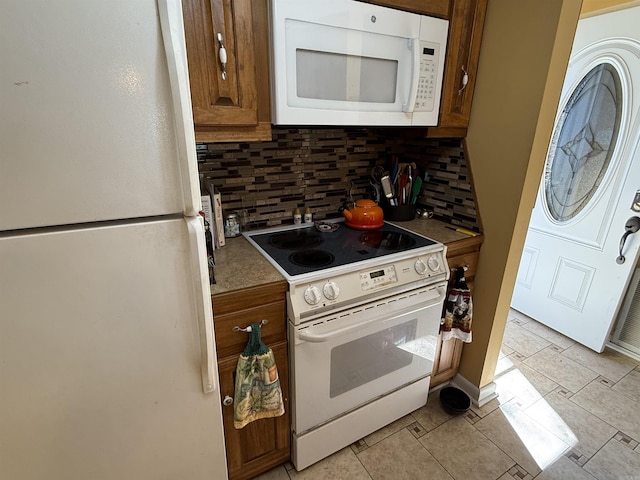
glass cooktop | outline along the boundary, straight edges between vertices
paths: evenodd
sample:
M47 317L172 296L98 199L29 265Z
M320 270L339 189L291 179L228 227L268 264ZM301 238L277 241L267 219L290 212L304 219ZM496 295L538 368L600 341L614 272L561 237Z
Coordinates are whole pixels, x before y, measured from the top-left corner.
M423 237L391 224L386 223L379 229L365 231L352 229L341 222L323 224L327 226L339 226L334 231L320 230L314 225L291 229L275 229L271 231L244 234L252 241L290 276L294 276L380 257L413 249L437 244L433 240Z

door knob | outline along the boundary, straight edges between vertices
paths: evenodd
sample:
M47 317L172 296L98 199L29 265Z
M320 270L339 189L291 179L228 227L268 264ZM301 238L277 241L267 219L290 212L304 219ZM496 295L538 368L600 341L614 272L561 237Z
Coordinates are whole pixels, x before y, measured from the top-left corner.
M623 250L626 240L628 236L637 232L640 230L640 217L636 216L629 218L625 224L625 232L622 237L620 241L619 248L619 255L616 259L617 264L623 264L626 260L623 254Z
M223 402L222 402L224 406L229 406L233 404L234 402L234 398L228 395L227 395L223 398Z

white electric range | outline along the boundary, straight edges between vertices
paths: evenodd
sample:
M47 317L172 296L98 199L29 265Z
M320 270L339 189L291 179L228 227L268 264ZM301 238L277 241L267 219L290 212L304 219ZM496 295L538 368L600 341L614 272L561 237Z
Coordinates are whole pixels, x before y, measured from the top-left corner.
M420 407L426 403L449 272L446 261L446 247L440 243L387 222L379 229L363 231L351 229L339 220L275 228L244 233L245 237L282 273L289 283L287 315L291 381L292 463L300 470Z

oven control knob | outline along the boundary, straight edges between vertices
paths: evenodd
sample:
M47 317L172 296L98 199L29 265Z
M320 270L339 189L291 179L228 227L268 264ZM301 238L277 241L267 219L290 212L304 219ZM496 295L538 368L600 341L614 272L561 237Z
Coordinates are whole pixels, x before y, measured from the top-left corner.
M318 287L314 286L308 286L304 292L304 298L306 302L310 305L315 305L319 303L321 299L321 293Z
M431 271L436 272L441 271L441 265L439 260L437 256L433 255L428 258L427 262L428 266Z
M427 266L425 263L422 259L417 259L414 265L415 270L419 275L423 275L425 274L427 270Z
M339 295L340 291L339 287L336 283L332 281L329 281L324 285L323 289L323 293L326 298L330 300L335 300Z

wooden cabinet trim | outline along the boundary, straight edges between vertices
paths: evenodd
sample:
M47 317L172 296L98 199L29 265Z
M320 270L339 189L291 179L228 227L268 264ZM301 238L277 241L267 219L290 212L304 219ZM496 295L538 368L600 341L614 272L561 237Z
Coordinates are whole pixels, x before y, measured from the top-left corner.
M415 13L448 19L450 12L449 6L450 0L367 0L362 0L368 3L372 3L392 8L413 12Z
M283 281L272 283L235 290L218 294L212 296L214 315L221 315L237 313L242 310L267 304L277 301L286 301L285 295L288 289L287 281Z
M470 112L477 73L482 34L487 5L487 0L451 0L450 22L443 90L441 104L439 127L468 127ZM463 90L463 77L466 70L469 80Z
M228 141L258 141L271 139L269 71L268 62L268 21L266 0L183 0L183 9L193 113L197 141L207 142ZM222 34L227 56L226 79L222 79L222 71L219 55L218 33Z

